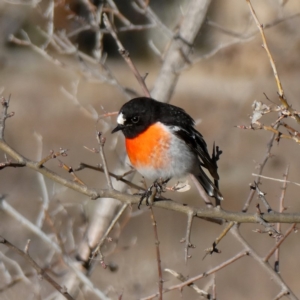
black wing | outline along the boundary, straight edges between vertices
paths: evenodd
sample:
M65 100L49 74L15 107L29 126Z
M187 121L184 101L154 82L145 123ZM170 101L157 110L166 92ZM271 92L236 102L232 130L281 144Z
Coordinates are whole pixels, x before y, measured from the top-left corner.
M197 130L192 127L191 127L187 130L184 129L176 125L173 129L175 134L180 138L185 141L194 153L196 153L200 161L201 166L205 167L209 171L211 175L215 180L219 180L219 176L217 172L217 166L216 162L212 159L208 152L206 143L203 138L203 137Z

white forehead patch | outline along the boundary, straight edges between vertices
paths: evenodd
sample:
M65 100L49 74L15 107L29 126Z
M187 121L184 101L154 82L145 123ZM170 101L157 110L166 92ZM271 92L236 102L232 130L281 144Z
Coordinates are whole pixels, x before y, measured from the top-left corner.
M124 117L123 113L120 113L117 118L117 123L121 125L125 125L124 124L126 120Z

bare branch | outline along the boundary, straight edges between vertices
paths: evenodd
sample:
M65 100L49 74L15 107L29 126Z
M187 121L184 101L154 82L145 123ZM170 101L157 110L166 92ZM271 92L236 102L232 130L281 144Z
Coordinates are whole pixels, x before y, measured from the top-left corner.
M48 275L46 271L37 264L30 256L28 252L28 247L25 248L25 251L23 251L18 248L9 242L1 236L0 237L0 243L5 245L11 250L15 252L21 256L37 271L38 275L48 282L60 293L67 299L71 300L75 299L70 295L66 289L66 288L61 286Z
M162 271L161 260L159 244L160 244L158 236L157 224L155 218L152 206L150 206L150 213L153 227L155 240L156 255L158 272L158 276L159 282L158 281L159 289L159 300L162 300L163 298L162 293L163 295L163 280Z
M300 186L300 183L299 183L292 181L281 179L279 179L275 178L262 175L256 174L257 173L252 173L252 176L256 176L264 179L280 182L283 182L284 184L284 182L297 185L298 186Z
M111 180L108 169L106 159L104 152L104 145L106 140L105 136L104 138L100 132L97 132L97 140L99 144L100 148L99 149L100 156L102 160L104 172L109 189L113 189L112 183Z
M165 57L163 65L157 78L152 93L151 93L154 98L164 102L169 102L174 90L180 74L179 70L183 68L187 63L187 59L191 51L193 42L199 31L205 19L207 10L211 1L209 0L200 1L196 0L191 0L178 30L178 34L174 36L169 49Z
M210 294L199 288L198 287L195 283L192 283L187 286L197 291L195 292L201 295L200 296L207 298L205 299L210 299ZM170 269L165 269L164 271L169 273L175 277L182 282L184 282L188 280L188 277L186 277L182 274Z
M129 53L123 46L117 35L113 29L111 24L109 20L106 15L107 14L103 14L103 20L106 27L114 39L119 49L118 49L120 53L130 68L142 88L144 95L150 97L150 93L145 83L145 79L141 76L137 69L135 65L132 61L129 55Z
M290 289L283 280L279 274L275 272L269 264L268 262L267 262L258 255L240 234L238 228L238 226L234 226L232 230L230 231L237 240L242 244L246 251L248 251L250 256L257 262L258 262L261 267L272 277L273 281L277 283L282 289L282 290L286 291L289 296L289 298L293 300L297 300L298 299L296 296Z
M196 281L215 273L236 261L241 258L246 256L249 255L248 251L242 251L230 259L227 260L221 264L216 267L209 270L208 271L196 276L192 277L180 284L175 285L165 289L163 292L165 293L176 289L180 290L183 288L192 284ZM153 295L140 299L142 300L146 300L151 299L157 296L159 294L153 294Z
M264 32L263 27L263 26L259 21L254 10L250 0L246 0L249 6L251 13L260 32L263 42L263 48L265 49L269 59L271 65L278 89L279 99L280 100L282 105L291 112L293 112L293 110L287 102L285 98L284 93L277 69L271 53L268 46ZM296 114L295 113L294 117L299 124L300 122L300 117Z
M114 217L114 218L110 224L107 228L105 233L102 235L101 239L96 247L93 251L92 253L91 260L92 260L100 253L102 259L103 261L103 256L101 253L101 248L107 238L109 234L120 218L129 205L129 203L123 203L122 207L120 208L118 212Z

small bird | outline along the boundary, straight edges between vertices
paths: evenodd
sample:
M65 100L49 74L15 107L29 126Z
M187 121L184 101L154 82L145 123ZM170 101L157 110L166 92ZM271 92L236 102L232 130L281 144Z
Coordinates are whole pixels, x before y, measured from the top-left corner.
M217 170L216 159L211 158L208 152L206 143L201 135L194 127L195 121L182 108L145 97L138 97L129 101L122 106L117 117L117 126L111 131L114 133L121 130L124 134L127 153L132 166L142 175L146 178L156 181L160 179L166 182L172 177L179 178L183 177L190 173L194 175L209 196L214 197L219 200L223 200L223 196L215 185L218 183L219 177ZM207 169L216 184L214 184L207 174L203 171L203 167Z

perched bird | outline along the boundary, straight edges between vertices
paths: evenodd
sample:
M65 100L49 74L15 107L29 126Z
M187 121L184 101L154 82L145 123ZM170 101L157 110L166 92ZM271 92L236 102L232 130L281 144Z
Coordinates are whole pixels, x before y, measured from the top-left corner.
M218 183L219 177L217 170L216 159L211 158L208 152L206 143L201 135L194 127L194 120L183 109L176 106L160 102L150 98L144 97L139 97L131 100L123 105L120 110L117 119L117 127L113 129L112 134L121 130L125 137L126 148L128 156L133 167L142 175L146 178L153 180L161 179L166 181L173 177L180 178L190 173L194 175L209 196L214 197L219 200L223 200L223 196L215 185ZM203 167L207 169L216 184L214 184L207 174L203 171Z

